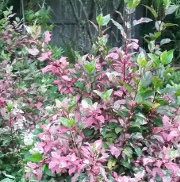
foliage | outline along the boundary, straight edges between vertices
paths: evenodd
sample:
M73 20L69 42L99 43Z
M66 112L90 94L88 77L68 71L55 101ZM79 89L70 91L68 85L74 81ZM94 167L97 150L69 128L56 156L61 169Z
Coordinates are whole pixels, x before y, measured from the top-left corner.
M145 7L153 14L155 22L155 32L145 35L148 46L147 52L138 46L138 39L133 39L128 36L131 29L128 19L124 19L124 27L108 15L99 14L96 19L97 23L91 22L99 34L93 46L93 53L82 56L76 53L77 60L74 64L70 64L67 57L61 57L62 50L50 46L51 34L48 30L42 34L40 26L36 23L31 26L26 25L24 31L20 20L16 19L12 24L10 21L12 8L4 12L4 17L0 22L0 107L0 181L45 181L62 181L119 182L130 182L155 181L164 182L171 181L178 182L180 177L180 167L178 163L180 154L179 140L180 132L179 114L180 98L180 85L167 79L174 69L170 66L174 56L174 50L163 50L162 46L170 41L169 39L160 39L163 31L172 26L172 23L167 23L159 19L157 13L153 7ZM109 22L113 23L121 33L124 42L122 46L111 48L107 46L108 37L106 33ZM127 13L129 17L140 1L125 1ZM133 20L133 28L139 24L151 22L149 18L142 17L138 20ZM165 15L174 11L169 4L166 8Z
M12 7L3 12L4 17L0 21L0 165L1 163L0 172L0 180L7 181L11 179L20 182L24 172L22 167L24 154L26 147L24 148L26 140L25 136L31 136L30 132L35 126L37 122L46 117L49 110L53 110L50 106L55 98L60 97L56 88L52 85L53 76L49 75L43 76L40 71L42 65L37 61L37 57L44 46L40 44L42 38L40 28L36 26L31 27L25 26L29 33L25 34L23 33L22 24L20 20L16 18L16 21L11 22L11 18L15 15L12 14Z
M148 46L147 52L138 46L138 40L134 39L128 39L127 33L131 27L125 21L126 28L124 29L119 23L107 16L99 15L97 18L97 25L93 24L96 29L100 32L98 39L94 46L96 56L89 54L78 58L77 62L73 66L68 62L66 56L56 60L51 57L51 52L45 50L38 59L41 61L48 61L48 65L41 70L43 74L49 72L57 77L53 82L58 87L59 93L65 96L63 100L56 99L55 109L57 110L56 114L48 119L45 123L40 125L41 131L37 135L36 142L32 147L38 151L30 156L31 160L27 161L26 172L26 177L30 178L33 173L35 180L41 180L44 174L48 174L47 169L51 171L50 175L57 174L60 181L113 181L122 182L129 181L133 182L144 181L179 181L180 173L180 167L178 163L179 157L179 102L179 86L163 85L163 82L167 74L172 71L170 64L173 59L173 50L163 51L160 46L168 42L162 39L159 47L157 40L163 31L168 27L174 25L156 19L157 17L155 10L151 7L147 7L153 14L155 18L156 31L155 32L145 36ZM107 37L102 27L107 25L110 20L119 29L124 39L124 45L120 48L115 47L111 49L106 48ZM142 18L134 22L134 26L151 21L150 19ZM134 1L133 5L128 1L127 3L128 9L136 7L139 1ZM45 43L50 42L50 35L47 31ZM166 7L166 12L168 11L169 3Z

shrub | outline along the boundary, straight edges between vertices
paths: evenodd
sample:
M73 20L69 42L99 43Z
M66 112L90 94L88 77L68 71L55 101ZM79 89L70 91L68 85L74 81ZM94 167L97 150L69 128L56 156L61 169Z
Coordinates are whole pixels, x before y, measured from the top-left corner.
M162 31L173 24L160 21L155 21L156 31L152 34L150 34L145 37L148 43L148 50L147 52L138 46L138 40L129 37L130 26L128 26L124 29L118 22L111 20L109 15L105 16L99 15L97 19L98 25L94 25L100 32L97 43L94 46L98 51L96 56L89 54L79 58L74 66L68 63L66 56L56 60L52 59L51 52L45 51L38 59L41 61L48 61L48 65L41 70L44 75L48 72L57 77L53 82L58 88L60 94L64 95L63 99L56 99L56 114L48 119L44 124L40 125L42 131L38 132L34 149L36 153L32 155L33 160L27 161L26 172L26 178L33 177L40 181L44 174L48 175L58 174L58 180L63 181L88 181L92 182L99 181L135 182L142 181L179 181L180 174L179 157L179 137L180 133L179 116L179 88L168 85L164 86L163 82L166 76L171 70L170 64L173 59L173 50L163 51L157 43ZM103 28L110 20L121 32L124 39L124 45L120 48L106 49L107 37ZM138 5L139 1L126 1L127 5L128 14ZM133 26L151 21L149 18L142 18L133 22ZM153 14L156 20L157 14L153 8L147 7ZM50 34L47 32L47 38L45 42L50 41ZM162 40L161 45L165 44L167 40ZM165 11L170 11L167 5ZM129 25L127 21L124 25Z
M23 175L23 158L25 154L27 157L27 149L29 152L29 145L27 139L32 140L31 130L33 130L37 121L41 121L46 118L48 109L45 108L49 105L52 105L52 101L58 96L57 90L52 83L53 77L49 75L43 76L40 71L42 65L38 62L37 57L40 53L41 49L43 48L41 38L42 40L41 33L39 26L27 27L28 33L24 34L24 33L21 21L16 18L16 20L12 22L12 7L3 12L4 17L0 21L0 165L1 163L0 172L0 180L8 178L7 181L11 179L19 182ZM33 30L36 30L34 35Z

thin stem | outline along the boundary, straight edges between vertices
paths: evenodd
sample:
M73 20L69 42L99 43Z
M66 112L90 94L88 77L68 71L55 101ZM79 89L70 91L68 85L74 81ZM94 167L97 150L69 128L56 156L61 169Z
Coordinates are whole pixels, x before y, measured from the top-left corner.
M21 6L22 10L23 22L24 27L25 27L26 21L25 22L25 17L24 4L24 0L21 0ZM25 29L24 28L24 30L25 30Z

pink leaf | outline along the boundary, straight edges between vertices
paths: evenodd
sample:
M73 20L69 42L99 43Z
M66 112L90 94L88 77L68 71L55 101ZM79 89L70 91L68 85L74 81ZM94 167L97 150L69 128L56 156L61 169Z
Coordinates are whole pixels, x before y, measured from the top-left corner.
M32 169L34 169L38 167L39 166L35 163L31 162L27 162L27 166L31 168Z
M40 109L41 105L42 107L42 102L39 102L33 105L38 109Z
M70 176L76 171L76 167L74 166L70 169L69 170L68 172Z
M39 54L39 50L36 48L32 48L31 50L30 48L26 51L28 51L28 53L34 56L37 56Z
M58 152L51 152L51 156L56 159L60 159L60 155L58 154L56 153Z
M112 53L108 54L105 58L110 58L115 59L115 60L119 58L119 55L116 53Z
M46 31L45 33L45 37L44 42L46 43L50 41L51 41L51 35L49 31Z
M104 116L101 115L99 116L94 117L101 122L104 123L105 120Z
M62 70L63 69L66 68L69 64L69 62L67 62L67 57L61 57L59 61L60 61L61 65Z
M155 167L154 169L153 167L152 174L154 178L156 176L156 172L161 178L164 176L163 170L162 172L161 168Z
M168 163L167 164L166 162L165 167L173 172L173 175L175 175L178 171L180 169L178 165L178 164L171 162Z
M55 161L51 161L49 164L49 169L50 169L54 168L57 164Z
M156 162L155 161L155 159L150 157L144 157L142 161L143 161L143 165L147 165L148 164Z
M111 146L110 149L111 154L115 156L117 159L119 157L121 152L120 149L116 148L115 146Z
M170 127L171 125L169 121L171 119L167 116L165 114L162 118L163 122L163 125L166 127Z
M37 59L40 61L44 61L50 58L50 57L52 53L52 51L47 51L49 52L44 52L40 55L42 56Z
M72 81L72 78L67 77L69 76L64 75L64 76L61 77L66 81Z
M126 47L129 49L133 49L137 50L139 47L139 45L137 43L133 42Z
M45 68L41 69L42 73L45 74L46 72L50 72L52 70L53 66L51 65L47 65Z
M96 150L100 150L102 147L102 139L98 140L94 142L95 148Z
M167 138L167 141L170 141L174 139L174 138L179 136L179 135L178 131L174 130L172 131L171 131Z

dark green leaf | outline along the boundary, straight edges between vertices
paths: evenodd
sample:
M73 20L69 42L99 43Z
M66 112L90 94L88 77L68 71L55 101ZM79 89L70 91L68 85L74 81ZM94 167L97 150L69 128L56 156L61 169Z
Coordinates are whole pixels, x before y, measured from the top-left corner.
M136 146L134 146L134 149L137 155L140 156L142 155L142 151L140 147Z

